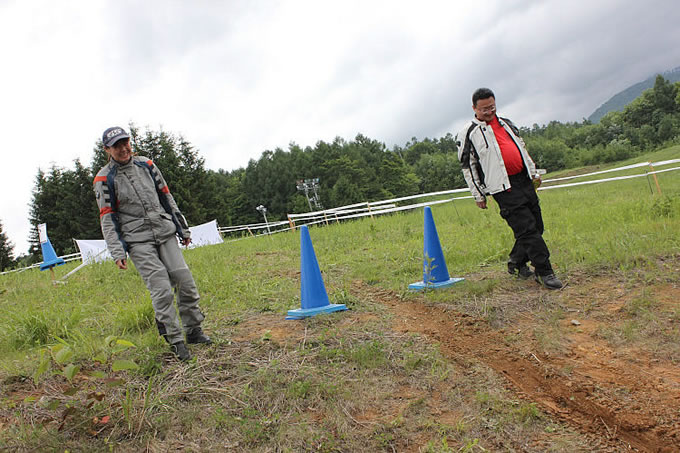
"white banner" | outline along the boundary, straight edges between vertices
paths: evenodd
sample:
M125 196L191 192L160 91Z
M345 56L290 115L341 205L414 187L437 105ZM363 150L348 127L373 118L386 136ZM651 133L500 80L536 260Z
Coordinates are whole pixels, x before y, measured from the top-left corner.
M76 240L75 241L81 253L82 261L84 263L90 264L104 261L112 259L112 257L108 251L106 245L105 240Z
M208 245L223 243L223 240L218 230L216 220L215 220L196 226L190 227L192 241L188 248L193 248Z

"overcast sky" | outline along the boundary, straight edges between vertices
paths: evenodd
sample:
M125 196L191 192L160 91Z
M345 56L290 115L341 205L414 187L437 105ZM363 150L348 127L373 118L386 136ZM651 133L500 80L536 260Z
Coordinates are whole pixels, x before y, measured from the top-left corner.
M0 0L0 41L3 47L0 74L0 124L3 162L0 168L0 219L18 255L27 252L29 202L37 170L55 165L72 168L75 158L89 166L95 142L107 126L134 124L181 134L199 150L208 168L229 170L246 166L249 159L257 159L265 149L286 148L291 141L304 147L339 136L349 140L361 133L391 146L402 145L413 136L433 138L458 131L471 116L471 92L483 85L494 89L500 113L521 125L544 124L552 120L579 121L616 93L656 73L680 66L680 8L676 0L618 1L606 0L367 1L168 1L74 1Z

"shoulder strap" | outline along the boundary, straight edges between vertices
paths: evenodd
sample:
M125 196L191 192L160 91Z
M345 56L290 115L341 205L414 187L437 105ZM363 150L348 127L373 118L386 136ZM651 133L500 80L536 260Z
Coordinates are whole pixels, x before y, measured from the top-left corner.
M117 212L118 206L118 202L115 187L115 179L117 172L117 167L113 165L106 177L106 185L108 188L109 193L111 202L111 207L115 213Z
M182 228L183 226L178 218L182 214L172 212L172 208L165 194L169 194L169 190L167 185L163 185L158 174L154 169L153 161L149 159L146 161L135 161L134 163L139 166L147 168L149 172L150 176L154 183L161 205L167 213L171 216L172 220L176 227L177 233L181 238L183 235ZM184 221L185 225L186 221Z
M167 186L163 184L155 169L152 159L146 161L135 161L135 164L141 167L145 167L148 171L154 183L156 190L161 198L162 200L161 194L166 194L170 192Z
M117 168L114 164L107 175L105 183L108 189L112 212L111 217L116 232L125 252L128 252L129 246L123 238L118 217L118 202L115 187L115 178L117 174Z

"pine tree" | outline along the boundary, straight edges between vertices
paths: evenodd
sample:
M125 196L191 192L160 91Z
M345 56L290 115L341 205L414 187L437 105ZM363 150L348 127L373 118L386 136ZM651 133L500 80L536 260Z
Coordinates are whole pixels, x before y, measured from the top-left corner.
M33 227L29 237L30 248L29 252L35 262L41 260L41 250L37 230L37 226L42 223L47 223L48 235L56 253L62 255L75 252L75 246L72 239L89 239L101 237L98 221L98 211L92 188L93 174L76 159L74 171L53 166L47 175L40 169L37 175L31 203L29 220Z
M6 234L0 220L0 272L13 266L15 262L13 250L14 246L12 242L10 242L6 235Z
M32 194L32 199L30 204L29 217L29 221L33 227L30 231L28 240L29 244L29 248L28 252L30 256L30 262L34 263L39 261L41 252L39 236L36 226L43 222L47 215L48 203L45 199L46 187L48 183L46 179L45 174L40 168L35 179L34 188Z

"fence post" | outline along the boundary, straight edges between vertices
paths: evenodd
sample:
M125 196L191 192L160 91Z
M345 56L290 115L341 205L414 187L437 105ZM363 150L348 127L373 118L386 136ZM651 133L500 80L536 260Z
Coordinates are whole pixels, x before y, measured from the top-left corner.
M656 173L653 173L652 175L655 182L656 187L659 194L660 195L662 195L662 193L658 179ZM654 172L655 171L653 166L650 161L649 166L652 172Z

